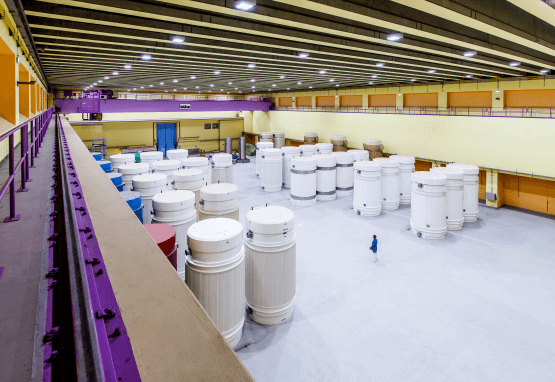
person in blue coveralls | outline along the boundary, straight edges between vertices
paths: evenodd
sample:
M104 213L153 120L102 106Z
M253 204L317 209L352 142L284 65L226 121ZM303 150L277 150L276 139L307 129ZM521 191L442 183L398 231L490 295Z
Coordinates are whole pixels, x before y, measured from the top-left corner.
M373 240L372 245L369 249L373 251L373 257L372 261L375 262L378 260L377 257L377 243L378 245L377 236L375 235L373 235Z

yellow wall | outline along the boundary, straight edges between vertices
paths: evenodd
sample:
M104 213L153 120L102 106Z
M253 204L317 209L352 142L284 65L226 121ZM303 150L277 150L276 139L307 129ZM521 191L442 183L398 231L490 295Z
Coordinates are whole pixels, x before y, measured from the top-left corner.
M333 134L346 134L350 147L362 148L364 139L381 139L385 152L410 155L444 161L453 161L506 170L512 170L549 176L555 176L555 152L553 144L555 140L554 121L547 119L509 118L495 117L482 118L482 117L407 115L276 111L269 111L265 119L261 114L255 118L254 132L269 131L284 131L287 138L303 140L305 132L313 131L318 133L320 142L328 142Z

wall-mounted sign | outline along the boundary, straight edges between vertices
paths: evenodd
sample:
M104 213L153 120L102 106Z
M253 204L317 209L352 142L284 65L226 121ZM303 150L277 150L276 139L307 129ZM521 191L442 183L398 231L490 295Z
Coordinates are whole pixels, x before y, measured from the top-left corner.
M180 104L180 109L191 109L191 105L189 104Z
M218 129L219 127L219 123L213 123L212 125L212 129Z
M204 129L211 129L211 124L209 123L205 124L204 125Z

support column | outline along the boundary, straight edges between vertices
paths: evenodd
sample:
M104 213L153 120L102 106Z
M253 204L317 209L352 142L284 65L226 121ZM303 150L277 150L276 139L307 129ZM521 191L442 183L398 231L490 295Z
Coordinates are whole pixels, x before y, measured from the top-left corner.
M26 86L30 86L31 94L31 112L36 115L37 113L37 89L38 85L36 84L34 85L28 85ZM35 80L31 75L31 81L35 81Z
M400 96L398 92L396 95L396 108L399 109L403 109L404 107L404 97L402 93Z
M28 118L30 117L30 85L22 84L18 86L19 94L19 113L23 115ZM30 80L29 72L26 70L22 64L19 64L19 82L29 82Z
M486 205L490 207L499 208L504 204L503 199L502 190L502 181L501 176L498 171L494 170L486 170Z
M335 107L338 108L340 107L340 96L337 94L335 97Z
M364 108L368 108L368 104L369 98L368 93L367 95L366 93L362 95L362 107Z
M447 92L443 90L439 92L438 93L438 109L440 110L444 110L448 108L448 92Z
M316 96L312 96L312 108L315 108L316 106Z

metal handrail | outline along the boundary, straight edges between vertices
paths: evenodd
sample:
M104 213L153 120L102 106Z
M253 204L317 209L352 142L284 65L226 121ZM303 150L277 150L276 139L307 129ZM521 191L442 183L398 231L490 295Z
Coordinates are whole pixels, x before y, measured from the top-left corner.
M12 222L20 219L20 215L16 215L15 194L15 182L16 172L21 168L21 185L17 192L27 192L26 183L32 181L29 177L29 167L34 168L34 160L38 155L47 129L52 118L53 108L51 108L26 121L0 136L0 143L8 138L9 151L8 155L9 165L9 177L3 185L0 191L0 202L9 188L10 193L10 215L4 219L5 222ZM15 162L15 152L14 135L17 131L21 132L20 144L21 152L21 157L16 166ZM29 134L32 140L29 144Z

